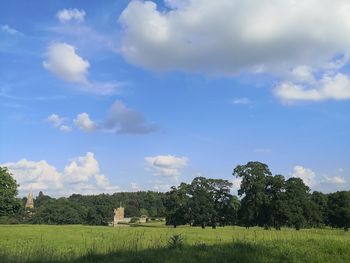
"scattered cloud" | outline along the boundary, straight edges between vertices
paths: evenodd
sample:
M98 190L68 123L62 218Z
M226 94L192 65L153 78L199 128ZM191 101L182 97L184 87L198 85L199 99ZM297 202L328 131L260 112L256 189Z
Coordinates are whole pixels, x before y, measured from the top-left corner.
M66 121L66 119L56 114L51 114L47 119L53 126L61 131L65 132L69 132L71 131L71 127L63 123L67 122Z
M106 119L98 124L94 121L90 119L89 115L86 112L78 114L74 122L77 127L86 132L96 131L109 132L119 134L145 134L153 132L157 130L157 126L152 123L147 123L142 113L130 108L126 107L122 101L118 100L111 106L108 115Z
M150 180L149 183L153 186L153 190L155 191L164 192L169 191L172 186L180 184L179 183L177 179L178 178L171 178L167 177L169 178L158 178L154 180Z
M147 157L143 158L145 159L147 165L147 169L152 172L155 176L176 177L177 177L181 175L181 170L187 166L188 164L188 158L184 157L178 157L171 155L157 155L159 156Z
M278 85L275 89L275 95L279 98L284 102L289 103L299 101L312 101L337 100L343 100L350 99L350 80L349 76L339 73L333 75L325 75L319 80L314 80L313 78L304 76L311 79L311 84L307 83L303 83L283 82Z
M133 183L135 182L131 183L131 191L133 192L137 192L142 190L140 185L137 183Z
M233 99L232 104L241 105L248 105L252 103L250 99L243 97L241 98L237 98Z
M110 193L120 191L119 187L112 184L107 177L100 173L100 170L98 162L95 158L93 153L89 152L84 156L74 158L65 166L62 172L59 172L55 167L44 160L36 162L23 159L14 163L5 163L0 165L7 167L20 185L19 190L21 194L25 195L30 188L37 191L45 191L46 194L57 196L58 195L64 195L66 196L74 193L87 194Z
M340 176L334 176L332 177L325 177L325 179L321 182L323 183L327 183L339 185L340 184L346 184L347 182L347 181L344 177Z
M89 132L94 131L97 129L97 126L94 121L91 120L88 114L84 112L85 113L82 113L78 114L76 118L74 119L74 123L77 127L85 132Z
M24 34L17 30L13 28L8 25L1 25L1 31L2 31L8 34L12 35L23 36Z
M43 62L43 67L50 72L67 82L75 84L79 84L81 88L85 91L91 92L103 95L107 95L115 93L119 87L121 83L103 83L93 82L88 79L88 72L90 65L89 61L86 60L77 54L75 47L66 43L54 43L49 45L45 54L45 58L46 58Z
M117 99L110 109L109 114L105 123L105 129L120 134L144 134L152 132L156 130L157 126L154 124L150 124L146 123L145 119L142 113L130 108L126 107L122 101L118 100Z
M348 31L350 27L350 3L346 0L323 0L321 6L318 0L308 0L300 2L293 0L278 1L262 0L233 1L223 0L212 1L208 0L172 0L165 2L168 8L164 10L157 7L156 1L131 1L119 17L119 21L123 28L123 34L121 53L130 63L152 70L178 70L194 72L206 72L224 74L233 74L243 71L256 72L256 70L273 72L291 68L301 65L316 67L329 64L338 54L345 54L343 59L347 61L350 48L350 36L343 33Z
M57 17L61 23L66 23L71 21L82 22L84 21L85 17L86 14L84 10L79 10L75 8L70 8L68 9L63 9L58 11L57 13Z
M304 167L300 165L297 165L293 168L292 177L294 177L302 179L305 184L310 187L314 185L315 181L316 174L311 169L307 168Z

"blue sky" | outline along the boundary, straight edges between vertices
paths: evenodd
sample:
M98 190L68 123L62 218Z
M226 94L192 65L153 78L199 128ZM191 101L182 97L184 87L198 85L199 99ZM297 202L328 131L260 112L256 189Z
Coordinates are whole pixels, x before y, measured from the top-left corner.
M144 190L167 190L171 185L190 180L198 175L233 180L235 191L239 182L232 177L232 170L236 165L255 160L267 163L274 174L300 177L314 190L331 191L349 189L350 183L350 72L349 68L350 34L346 34L350 29L350 2L325 0L322 6L316 0L279 2L268 0L231 1L221 0L213 2L208 0L116 1L0 1L0 163L9 167L20 185L20 195L26 194L29 188L57 196L78 193L93 193Z

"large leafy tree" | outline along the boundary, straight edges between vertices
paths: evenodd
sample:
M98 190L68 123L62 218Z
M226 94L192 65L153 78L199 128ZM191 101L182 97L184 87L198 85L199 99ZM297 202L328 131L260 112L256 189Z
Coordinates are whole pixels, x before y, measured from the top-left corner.
M13 178L11 174L6 167L0 167L0 216L12 216L20 209L21 205L21 204L20 200L16 198L16 197L18 193L17 188L18 186L15 179Z
M193 180L189 188L189 195L191 196L190 203L191 211L192 213L193 225L199 225L203 228L208 225L211 225L215 227L218 216L218 212L215 208L215 206L213 194L214 194L211 187L210 180L203 177L197 177L193 179Z
M208 182L212 200L214 208L215 213L212 213L212 225L214 228L218 222L222 226L226 225L230 223L234 220L236 210L234 208L234 203L232 203L232 196L230 192L232 185L229 181L221 179L209 179Z
M176 228L178 225L182 225L188 223L189 223L191 214L189 203L188 189L189 185L182 183L177 187L173 186L170 191L166 193L166 198L165 196L164 204L166 211L166 224L172 225Z
M343 230L348 230L350 227L350 192L348 191L340 191L328 195L328 201L329 217L328 215L330 225L334 227L341 227L345 229Z
M285 178L281 175L274 176L267 176L266 185L265 191L268 197L268 201L267 216L267 225L274 227L279 230L287 221L286 212L288 209L288 205L286 201L285 190Z
M240 216L242 222L246 227L257 225L263 226L268 224L268 211L269 199L266 193L265 189L267 182L267 177L272 175L267 165L259 162L249 162L245 165L239 165L234 169L233 174L235 176L242 179L240 188L237 193L242 197L241 203Z
M294 227L298 230L303 227L307 225L309 218L308 213L311 208L311 201L309 197L309 193L310 189L300 178L296 178L292 177L287 180L286 183L285 190L287 205L288 208L286 212L287 220L287 225Z

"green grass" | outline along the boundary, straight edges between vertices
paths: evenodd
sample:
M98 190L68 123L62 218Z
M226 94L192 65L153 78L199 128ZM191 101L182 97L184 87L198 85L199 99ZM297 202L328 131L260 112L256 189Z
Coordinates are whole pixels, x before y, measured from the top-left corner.
M192 227L180 227L176 229L157 224L146 224L142 226L114 228L110 227L70 226L11 225L0 225L0 262L117 262L350 262L350 233L341 230L323 229L313 229L296 231L292 229L283 229L279 231L256 228L247 229L239 227L229 227L213 229L209 228L204 229ZM169 241L173 235L180 235L184 245L176 248L169 246Z

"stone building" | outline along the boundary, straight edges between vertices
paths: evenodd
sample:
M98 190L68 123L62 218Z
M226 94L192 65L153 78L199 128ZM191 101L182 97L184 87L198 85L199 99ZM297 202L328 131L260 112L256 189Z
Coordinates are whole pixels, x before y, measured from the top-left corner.
M30 191L28 195L27 200L25 207L27 209L34 209L34 203L32 189L30 189Z
M120 208L114 209L114 215L113 226L121 226L126 224L119 224L122 223L129 223L131 219L132 218L125 218L124 215L124 207L120 207L122 206L118 207Z

